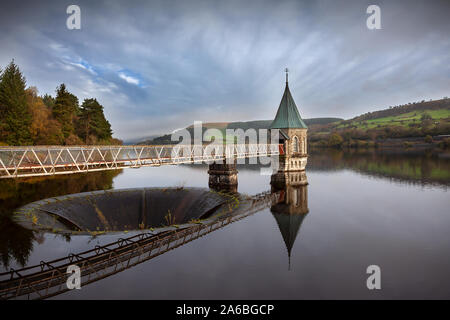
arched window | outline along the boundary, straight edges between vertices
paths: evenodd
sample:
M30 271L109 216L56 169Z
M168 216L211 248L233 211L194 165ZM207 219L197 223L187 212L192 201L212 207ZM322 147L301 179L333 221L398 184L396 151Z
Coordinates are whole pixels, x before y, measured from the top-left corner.
M299 141L297 137L295 136L294 135L293 142L293 151L294 153L298 153L299 151Z

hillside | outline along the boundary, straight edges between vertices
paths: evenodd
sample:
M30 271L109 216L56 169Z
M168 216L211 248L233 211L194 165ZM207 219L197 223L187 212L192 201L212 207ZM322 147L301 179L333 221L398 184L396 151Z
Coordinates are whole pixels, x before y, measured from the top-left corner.
M373 112L369 112L351 119L359 121L370 120L382 118L393 117L401 115L415 111L419 111L430 110L428 111L447 109L450 107L450 99L444 97L443 99L437 100L432 100L428 101L422 100L421 102L417 102L396 106L392 106L386 109Z
M215 128L221 131L224 137L227 129L240 129L247 130L251 128L256 130L261 129L268 129L273 120L254 120L256 121L234 122L219 122L203 123L203 132L209 129ZM171 139L171 134L167 134L162 136L151 139L146 139L138 143L142 145L145 144L170 144L175 143ZM340 118L312 118L310 119L304 119L304 121L308 126L312 126L318 124L328 124L339 121L344 120ZM186 128L191 134L193 137L193 125L191 125Z
M397 138L398 139L425 137L429 140L434 136L446 135L450 134L450 99L445 98L438 100L425 101L390 107L386 109L367 113L350 119L323 125L310 126L309 137L312 146L337 146L344 145L348 146L359 145L363 145L370 143L382 142L387 139Z
M362 147L372 146L388 139L405 139L405 145L408 145L411 138L431 139L436 136L450 134L450 99L446 98L438 100L423 101L390 107L386 109L366 113L347 120L339 118L319 118L303 119L308 127L308 139L311 146L326 147ZM203 123L203 132L208 129L215 128L221 131L227 142L233 137L226 137L226 129L268 129L273 120L257 120L255 121ZM172 144L171 135L167 134L153 139L146 139L138 144ZM193 137L193 125L186 127Z

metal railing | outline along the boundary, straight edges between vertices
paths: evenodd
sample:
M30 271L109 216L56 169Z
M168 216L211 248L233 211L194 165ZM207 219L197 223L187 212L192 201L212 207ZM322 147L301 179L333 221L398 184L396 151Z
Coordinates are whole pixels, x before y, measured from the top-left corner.
M69 291L66 284L68 276L66 272L68 266L75 264L81 269L81 285L84 286L130 268L136 265L153 258L205 235L262 210L278 200L280 193L265 193L256 195L242 203L237 211L208 222L197 224L181 229L168 230L158 234L143 233L102 246L97 246L93 249L76 254L71 254L62 258L47 262L42 261L37 265L7 272L0 274L0 299L12 299L16 298L35 299L43 299Z
M278 155L283 153L283 146L276 144L234 144L220 145L210 144L208 145L176 145L124 146L40 146L18 147L0 147L0 178L11 178L52 175L105 170L112 170L131 167L154 166L209 162L224 160L232 158L236 159Z

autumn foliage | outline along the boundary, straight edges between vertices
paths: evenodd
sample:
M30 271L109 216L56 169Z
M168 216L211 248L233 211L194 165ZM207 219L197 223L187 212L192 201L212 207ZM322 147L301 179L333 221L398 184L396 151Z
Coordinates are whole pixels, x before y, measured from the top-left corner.
M39 96L36 87L26 87L26 81L19 68L13 61L4 70L0 70L0 145L70 145L93 144L120 144L121 141L112 137L111 125L105 117L102 104L101 106L96 99L85 99L81 106L76 96L68 91L64 83L57 87L55 98L49 95Z

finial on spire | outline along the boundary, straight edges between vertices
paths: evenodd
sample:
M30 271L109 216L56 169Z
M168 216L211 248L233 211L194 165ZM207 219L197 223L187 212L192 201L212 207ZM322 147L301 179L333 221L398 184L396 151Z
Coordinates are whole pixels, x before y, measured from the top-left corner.
M286 78L286 85L288 82L288 72L289 72L288 68L285 68Z

